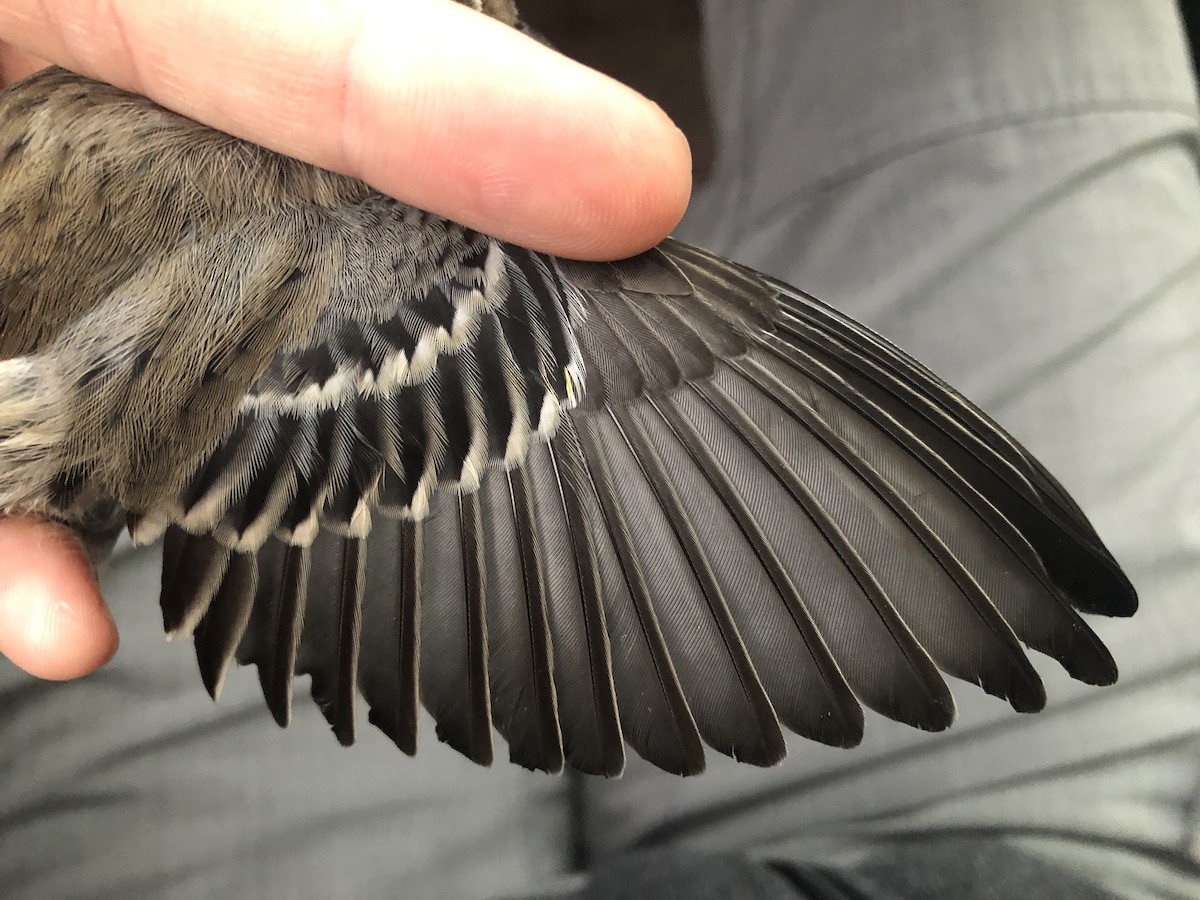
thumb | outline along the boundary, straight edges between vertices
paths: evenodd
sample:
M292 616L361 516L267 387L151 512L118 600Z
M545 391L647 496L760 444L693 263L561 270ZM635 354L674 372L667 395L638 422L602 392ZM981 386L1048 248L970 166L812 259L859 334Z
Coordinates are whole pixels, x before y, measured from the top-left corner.
M115 624L101 595L85 551L77 538L62 526L25 517L0 518L0 653L31 674L45 679L63 680L84 676L105 664L116 653L118 638Z

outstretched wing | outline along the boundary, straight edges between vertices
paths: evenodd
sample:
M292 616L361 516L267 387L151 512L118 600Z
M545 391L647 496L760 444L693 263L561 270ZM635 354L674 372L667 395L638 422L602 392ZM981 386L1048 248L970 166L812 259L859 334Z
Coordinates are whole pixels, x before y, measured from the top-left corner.
M493 760L493 729L505 738L513 761L531 768L617 774L627 745L659 767L687 775L704 767L703 745L761 766L784 756L783 727L831 745L850 746L862 739L862 705L929 731L948 727L955 709L941 672L973 682L1024 712L1042 708L1046 694L1021 645L1055 657L1075 679L1102 685L1117 678L1113 660L1078 612L1129 616L1137 605L1131 586L1063 487L982 412L883 339L798 290L673 240L635 259L609 264L565 262L463 231L406 275L414 296L380 302L356 296L328 304L307 345L282 351L243 402L235 433L204 463L175 507L148 514L147 521L170 521L164 557L163 610L168 631L194 631L201 673L215 696L233 659L257 665L267 703L281 725L289 721L293 673L312 675L312 694L343 743L353 741L355 697L362 693L375 723L407 753L416 752L418 702L433 713L439 737L481 764Z

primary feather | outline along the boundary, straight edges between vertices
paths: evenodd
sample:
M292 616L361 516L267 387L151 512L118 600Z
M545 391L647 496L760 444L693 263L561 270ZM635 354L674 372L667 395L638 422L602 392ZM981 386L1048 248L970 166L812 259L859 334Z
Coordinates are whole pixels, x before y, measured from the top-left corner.
M663 769L687 775L704 769L704 746L760 766L781 760L785 729L839 747L861 740L864 706L921 729L947 728L955 712L942 672L976 684L1023 712L1041 709L1046 695L1022 645L1054 657L1073 677L1097 685L1116 680L1114 660L1078 614L1131 615L1136 594L1075 503L1037 462L983 413L884 339L798 290L674 240L630 261L575 263L511 245L386 198L362 184L221 135L114 88L54 69L9 89L0 102L20 141L0 150L0 411L0 508L45 513L82 527L119 503L140 541L165 533L162 611L168 632L193 635L204 684L216 696L234 660L256 666L273 717L289 722L294 674L311 675L311 693L341 742L354 741L356 697L366 698L370 719L408 754L417 749L418 702L437 720L437 736L479 763L490 763L497 731L519 765L617 775L627 746Z

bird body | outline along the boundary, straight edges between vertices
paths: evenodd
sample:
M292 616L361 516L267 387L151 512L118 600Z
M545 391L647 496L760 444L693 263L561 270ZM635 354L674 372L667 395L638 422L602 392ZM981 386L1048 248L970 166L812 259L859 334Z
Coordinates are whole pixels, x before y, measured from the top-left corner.
M126 520L136 540L164 537L162 608L168 633L194 636L202 677L215 697L233 660L257 665L268 707L282 725L290 718L293 675L310 674L313 696L343 743L354 741L356 696L399 748L415 753L419 703L437 720L438 736L478 762L490 763L496 730L519 765L618 775L628 745L659 767L686 775L704 769L703 745L761 766L784 757L783 729L845 747L862 739L862 704L920 728L940 730L953 720L953 699L938 670L976 683L1024 712L1041 708L1046 694L1021 644L1055 657L1074 677L1099 685L1116 680L1115 663L1078 613L1132 614L1137 595L1067 492L997 424L912 359L853 320L778 281L674 240L628 261L582 264L521 248L388 198L365 185L219 133L110 86L52 68L0 94L7 146L0 146L0 509L44 514L100 536Z

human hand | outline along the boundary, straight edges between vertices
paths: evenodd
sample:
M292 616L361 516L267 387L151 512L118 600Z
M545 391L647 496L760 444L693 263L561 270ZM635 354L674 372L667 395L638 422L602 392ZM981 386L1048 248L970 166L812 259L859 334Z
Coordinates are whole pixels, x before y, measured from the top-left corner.
M44 59L144 94L166 107L280 152L360 178L388 194L508 240L571 258L615 258L633 254L661 240L681 216L691 188L687 142L656 106L601 74L579 66L513 31L446 0L351 0L332 6L312 0L259 0L251 14L240 0L162 4L154 0L117 0L101 5L77 0L13 0L0 9L0 76L11 82L37 69ZM105 664L117 648L117 632L79 541L57 525L17 517L0 520L0 652L34 676L63 679L81 676Z

